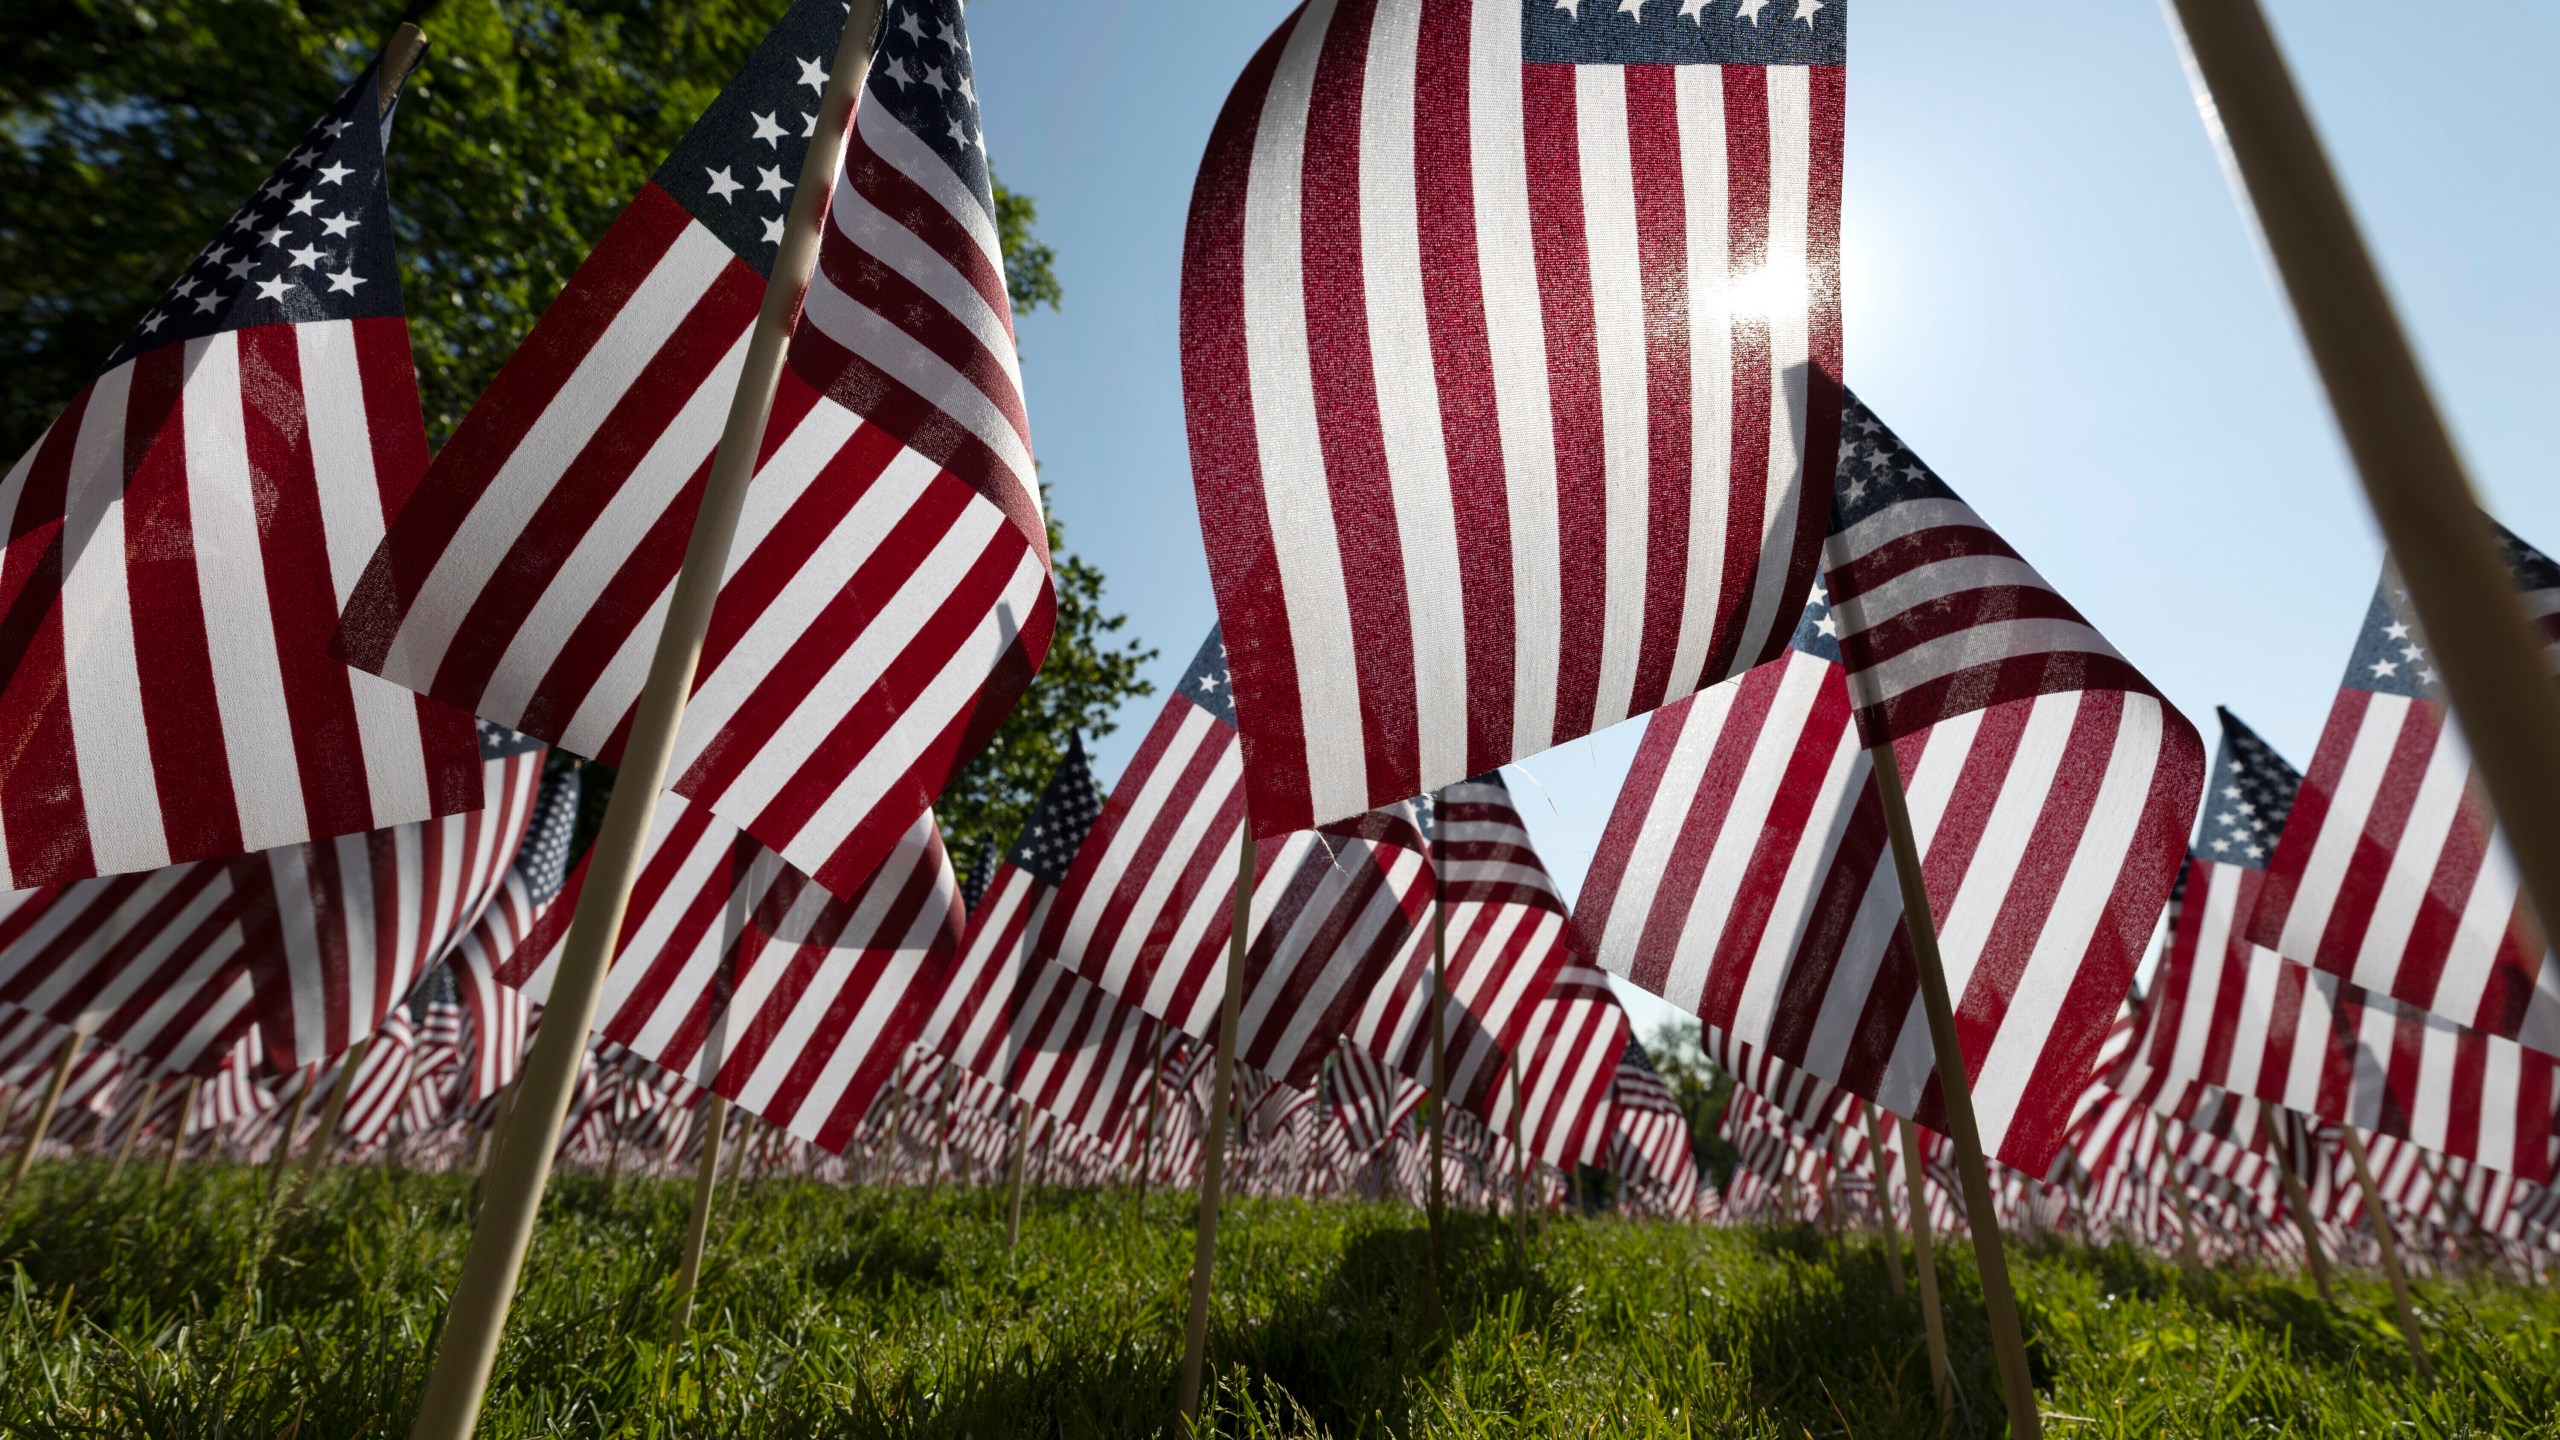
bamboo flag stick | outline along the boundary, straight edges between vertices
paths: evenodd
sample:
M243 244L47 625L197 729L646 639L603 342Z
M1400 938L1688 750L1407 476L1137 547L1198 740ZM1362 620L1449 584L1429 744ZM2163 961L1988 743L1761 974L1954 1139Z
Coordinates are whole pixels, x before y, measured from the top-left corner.
M1234 1057L1250 925L1256 849L1248 818L1243 827L1234 892L1227 971L1214 1057L1211 1100L1204 1127L1198 1214L1184 1351L1178 1382L1178 1404L1188 1431L1197 1430L1218 1217L1222 1196L1228 1108L1233 1079Z
M1905 1117L1899 1123L1916 1272L1922 1304L1927 1347L1930 1358L1933 1391L1942 1415L1952 1415L1954 1408L1951 1369L1933 1255L1933 1238L1926 1197L1926 1172L1921 1159L1916 1125Z
M314 1135L307 1148L295 1190L297 1196L314 1181L322 1163L330 1151L357 1072L369 1052L372 1036L358 1040L343 1057Z
M158 1191L164 1195L171 1187L178 1169L188 1127L194 1115L195 1104L202 1081L201 1077L190 1075L178 1111L171 1128L171 1137Z
M162 1083L156 1074L148 1080L136 1109L134 1117L116 1151L108 1179L109 1184L113 1184L127 1164L149 1117Z
M1871 1149L1870 1158L1886 1252L1891 1293L1898 1299L1905 1293L1899 1228L1890 1192L1885 1139L1878 1108L1862 1101L1856 1101L1864 1115Z
M1018 1097L1013 1141L1010 1159L1007 1247L1009 1261L1018 1243L1024 1188L1028 1138L1032 1117L1028 1100Z
M309 1097L317 1078L316 1065L305 1066L301 1074L301 1083L289 1107L270 1159L268 1189L272 1194L280 1183L292 1155L302 1119L307 1110Z
M65 1038L12 1170L5 1194L0 1196L0 1218L12 1212L15 1200L49 1126L86 1037L84 1032L74 1029Z
M2276 1160L2281 1188L2287 1207L2304 1242L2306 1254L2318 1294L2324 1303L2335 1305L2330 1285L2328 1260L2313 1220L2304 1186L2292 1167L2290 1148L2276 1131L2269 1110L2260 1111L2261 1132Z
M728 1118L729 1100L715 1091L706 1100L701 1124L703 1137L691 1209L676 1283L670 1343L684 1336L692 1313Z
M881 0L853 0L822 96L776 258L627 739L614 793L587 861L588 873L521 1084L517 1117L499 1141L486 1192L412 1432L413 1440L466 1440L474 1427L511 1303L660 792L666 782L681 720L780 375L790 331L818 257L821 205L832 192L857 95L866 78L882 18Z
M2376 1236L2385 1275L2393 1295L2398 1323L2419 1377L2432 1382L2434 1375L2402 1264L2396 1228L2387 1215L2360 1136L2352 1126L2341 1125L2339 1131L2351 1159L2370 1224Z
M2560 805L2560 701L2533 627L2294 83L2256 0L2170 0L2202 117L2249 200L2361 478L2371 508L2405 584L2513 857L2547 934L2560 933Z
M1515 1159L1513 1208L1514 1216L1515 1242L1524 1258L1527 1241L1527 1190L1531 1161L1523 1143L1522 1122L1524 1099L1520 1083L1516 1055L1505 1054L1505 1067L1512 1093L1510 1112L1511 1141Z
M2180 1261L2185 1280L2191 1289L2200 1288L2203 1278L2201 1258L2199 1254L2191 1202L2182 1183L2173 1169L2166 1183L2181 1228Z
M1895 753L1889 741L1869 750L1882 800L1935 1059L1949 1135L1954 1143L2005 1403L2015 1440L2033 1440L2041 1434L2041 1421L1972 1102L1968 1072L1955 1026L1922 868Z

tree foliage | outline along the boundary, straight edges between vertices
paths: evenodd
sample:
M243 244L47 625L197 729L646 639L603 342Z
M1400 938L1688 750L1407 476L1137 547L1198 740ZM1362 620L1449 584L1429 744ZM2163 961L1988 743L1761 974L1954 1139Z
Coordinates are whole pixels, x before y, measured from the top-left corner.
M402 280L430 438L442 442L599 237L784 9L790 0L13 0L0 10L0 299L0 458L21 455L198 250L404 19L422 25L432 47L405 89L389 152ZM1064 551L1052 518L1061 615L1051 654L1028 697L945 801L950 832L1009 841L1057 760L1066 726L1099 735L1124 697L1146 693L1136 668L1153 653L1116 638L1126 619L1103 611L1101 571ZM1054 251L1036 237L1036 204L996 184L997 221L1016 313L1060 302ZM593 776L589 805L599 812L611 780Z

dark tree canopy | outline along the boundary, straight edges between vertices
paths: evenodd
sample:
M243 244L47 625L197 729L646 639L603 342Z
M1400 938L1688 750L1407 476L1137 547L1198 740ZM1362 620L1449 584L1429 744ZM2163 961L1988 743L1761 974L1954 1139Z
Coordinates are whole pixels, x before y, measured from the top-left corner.
M403 282L430 438L440 444L619 211L789 3L782 0L8 0L0 12L0 465L22 454L223 221L404 19L421 24L432 47L404 93L389 152ZM1006 844L1055 761L1064 726L1100 733L1122 698L1144 692L1135 672L1149 652L1115 638L1125 619L1101 610L1101 572L1059 550L1059 632L1046 668L988 752L955 783L944 817L954 836L993 833ZM1054 252L1036 238L1034 202L997 185L998 227L1017 313L1060 302Z

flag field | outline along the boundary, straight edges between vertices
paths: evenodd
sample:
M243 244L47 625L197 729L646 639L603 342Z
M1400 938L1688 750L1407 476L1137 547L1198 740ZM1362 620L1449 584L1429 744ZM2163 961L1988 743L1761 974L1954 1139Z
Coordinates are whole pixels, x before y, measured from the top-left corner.
M1181 1194L1034 1190L1009 1268L1002 1187L880 1188L750 1178L721 1203L698 1309L683 1345L667 1346L667 1282L685 1225L688 1182L570 1173L555 1187L479 1432L483 1435L959 1436L1167 1434L1192 1201ZM1246 1199L1228 1212L1210 1356L1217 1385L1204 1434L1366 1436L1924 1435L1938 1433L1915 1299L1891 1294L1874 1232L1557 1218L1535 1226L1523 1265L1504 1222L1458 1213L1447 1230L1446 1339L1427 1328L1423 1214L1399 1203ZM449 1279L468 1237L468 1177L349 1167L324 1172L311 1199L278 1224L264 1218L256 1168L190 1164L165 1196L152 1175L86 1161L40 1166L0 1248L0 1435L373 1435L412 1407ZM2168 1258L2047 1237L2017 1247L2029 1345L2049 1426L2072 1435L2560 1434L2560 1299L2488 1277L2417 1282L2441 1385L2414 1384L2378 1276L2342 1276L2337 1310L2319 1305L2305 1276L2216 1268L2192 1291ZM2002 1416L1971 1262L1959 1240L1939 1247L1960 1403L1948 1433L1996 1433Z

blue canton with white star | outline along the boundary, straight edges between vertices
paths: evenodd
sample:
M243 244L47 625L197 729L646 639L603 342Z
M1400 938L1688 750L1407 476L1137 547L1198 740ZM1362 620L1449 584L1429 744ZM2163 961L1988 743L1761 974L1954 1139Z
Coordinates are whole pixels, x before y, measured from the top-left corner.
M1094 778L1078 733L1069 731L1067 751L1008 856L1009 862L1051 887L1063 884L1079 850L1103 810L1104 796Z
M257 326L403 315L383 157L392 117L380 114L373 68L368 67L309 130L108 359L108 371L160 346Z
M1524 0L1523 57L1528 63L1673 65L1836 66L1845 63L1845 0Z
M1921 498L1957 499L1956 494L1853 394L1844 391L1840 448L1836 468L1830 534L1839 534L1864 519L1892 505Z
M549 902L564 885L582 792L581 772L575 765L564 765L545 779L513 864L535 903Z
M973 857L961 870L960 883L964 912L973 913L989 886L999 858L992 836L981 836Z
M2343 688L2443 702L2447 699L2410 597L2393 564L2386 564L2341 683ZM2560 568L2548 556L2493 521L2492 528L2520 592L2531 595L2560 591Z
M543 748L545 742L483 718L476 723L480 756L484 760L495 760Z
M652 179L759 275L770 277L787 215L846 18L843 0L800 0L782 18L656 172Z
M1229 679L1227 661L1221 627L1213 627L1202 647L1175 687L1176 694L1199 706L1230 727L1237 724Z
M878 104L910 130L967 184L993 224L991 181L962 10L958 0L891 0L879 49L870 71L865 104Z
M1836 665L1845 664L1837 639L1839 628L1828 601L1827 577L1818 573L1815 585L1798 625L1789 642L1789 647Z
M2199 837L2193 851L2197 858L2255 869L2265 869L2301 784L2300 773L2226 709L2218 709L2223 735L2208 785Z

